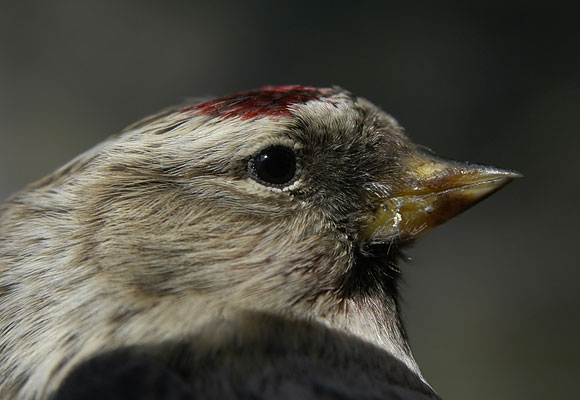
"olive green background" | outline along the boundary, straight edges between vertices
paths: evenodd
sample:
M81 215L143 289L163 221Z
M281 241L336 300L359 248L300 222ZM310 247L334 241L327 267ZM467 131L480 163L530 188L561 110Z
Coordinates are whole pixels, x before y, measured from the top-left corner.
M398 2L256 2L134 1L69 1L0 1L0 199L48 173L91 146L139 118L187 98L227 94L268 84L340 85L379 104L405 126L410 137L445 156L519 170L526 176L461 216L425 236L408 253L414 261L404 265L404 312L412 347L426 378L445 399L551 399L572 397L580 392L580 312L578 238L579 217L580 35L577 10L524 2L481 2L479 7L447 6L448 2L403 5Z

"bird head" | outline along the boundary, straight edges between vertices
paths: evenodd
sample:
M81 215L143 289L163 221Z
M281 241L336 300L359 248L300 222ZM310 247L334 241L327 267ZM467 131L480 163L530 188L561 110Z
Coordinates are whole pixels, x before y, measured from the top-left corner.
M398 267L396 262L401 246L462 211L498 189L516 176L513 172L464 163L444 161L412 143L394 119L368 101L339 88L321 89L310 87L286 86L264 88L164 112L133 125L98 149L82 168L78 212L86 242L93 245L82 253L91 255L109 280L141 299L199 296L209 303L326 319L351 330L355 316L371 311L395 331L387 341L403 341L396 299Z
M340 88L269 87L162 112L133 125L62 168L14 200L11 208L24 207L13 225L23 226L23 214L43 237L43 251L56 261L44 273L48 278L35 293L63 293L62 301L76 289L80 293L71 304L71 311L86 302L88 311L81 316L87 320L98 302L109 302L106 319L120 326L129 318L164 304L166 314L180 303L197 304L198 309L225 314L235 309L253 310L315 320L351 333L383 347L418 372L408 348L400 319L397 299L398 255L405 244L478 202L516 177L515 173L494 168L443 160L411 142L395 120L375 105ZM150 315L141 329L158 330L161 324ZM200 318L181 310L179 319ZM25 214L32 207L48 212Z
M84 186L83 224L106 236L93 240L105 247L106 264L123 265L120 261L127 257L144 264L145 270L131 269L125 277L142 290L164 294L188 291L201 293L218 289L249 296L267 297L267 291L274 290L276 298L283 297L278 290L297 280L300 296L312 300L327 290L338 293L347 284L359 257L375 257L374 250L384 251L385 244L395 255L400 246L454 216L503 186L517 175L510 171L444 160L410 142L394 119L368 101L339 88L327 89L294 86L268 87L162 113L135 124L100 148L83 168L90 177Z

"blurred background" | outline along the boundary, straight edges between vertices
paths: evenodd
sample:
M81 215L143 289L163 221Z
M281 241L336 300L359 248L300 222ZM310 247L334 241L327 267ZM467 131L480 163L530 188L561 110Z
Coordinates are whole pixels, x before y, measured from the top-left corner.
M580 264L577 251L580 191L578 151L580 140L580 30L577 10L517 1L471 7L445 7L441 1L423 7L387 2L257 2L135 1L68 1L0 2L0 199L45 175L104 138L140 118L189 97L223 95L268 84L340 85L379 104L401 122L411 138L445 156L518 170L526 175L483 203L422 238L409 253L414 261L404 265L404 312L411 345L426 378L445 399L544 399L569 398L580 391Z

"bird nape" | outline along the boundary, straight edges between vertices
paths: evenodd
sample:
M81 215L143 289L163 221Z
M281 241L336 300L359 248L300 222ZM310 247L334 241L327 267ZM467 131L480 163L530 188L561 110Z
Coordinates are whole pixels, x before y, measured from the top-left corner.
M399 313L397 289L399 253L406 243L471 206L518 176L516 172L440 159L410 142L394 119L368 101L339 88L269 87L165 111L132 125L6 201L0 210L0 398L36 399L121 398L164 399L433 399L438 397L425 382L407 344Z

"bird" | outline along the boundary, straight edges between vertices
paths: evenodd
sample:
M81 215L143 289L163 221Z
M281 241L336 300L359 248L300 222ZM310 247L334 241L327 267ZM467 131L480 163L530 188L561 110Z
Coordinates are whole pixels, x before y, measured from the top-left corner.
M0 399L140 398L145 399L436 399L440 398L423 377L409 347L400 312L399 285L405 248L422 234L462 212L519 176L515 171L444 159L411 141L397 121L373 103L342 88L289 85L264 87L206 101L172 107L135 123L77 157L53 173L12 196L0 206Z

